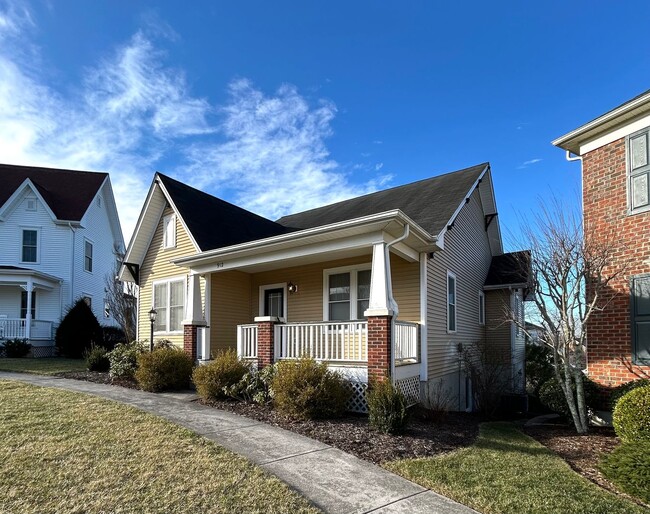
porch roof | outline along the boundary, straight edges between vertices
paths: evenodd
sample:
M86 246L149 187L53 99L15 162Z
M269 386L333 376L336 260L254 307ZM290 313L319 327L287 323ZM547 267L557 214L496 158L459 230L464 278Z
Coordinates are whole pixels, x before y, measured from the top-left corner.
M31 278L35 286L47 289L51 289L62 282L61 278L35 270L13 266L4 265L0 265L0 285L19 285L26 284L29 278Z

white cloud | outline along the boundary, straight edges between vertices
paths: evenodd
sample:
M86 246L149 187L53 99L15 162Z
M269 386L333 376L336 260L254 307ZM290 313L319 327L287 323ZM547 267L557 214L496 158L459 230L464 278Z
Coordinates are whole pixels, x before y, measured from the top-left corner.
M519 167L518 165L518 169L524 169L531 165L535 164L542 161L544 159L539 158L535 158L523 162Z

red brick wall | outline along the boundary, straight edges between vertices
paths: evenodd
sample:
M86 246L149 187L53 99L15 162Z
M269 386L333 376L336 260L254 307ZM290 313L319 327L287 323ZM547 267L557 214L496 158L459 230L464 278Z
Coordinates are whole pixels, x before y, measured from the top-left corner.
M184 351L189 355L196 361L197 355L197 332L198 326L194 325L184 325L183 330L183 341Z
M374 380L381 381L390 375L391 363L391 316L368 316L368 376L371 381Z
M274 322L258 322L257 351L258 369L274 364Z
M585 233L592 234L615 246L615 255L619 262L627 262L625 272L611 284L611 290L608 294L611 302L603 312L593 318L587 328L588 344L588 371L591 378L606 386L615 386L642 376L650 371L650 367L631 366L632 354L630 307L630 277L650 271L650 212L642 213L629 216L627 198L626 149L625 137L588 153L583 156L583 192ZM614 264L608 271L621 270L620 264Z

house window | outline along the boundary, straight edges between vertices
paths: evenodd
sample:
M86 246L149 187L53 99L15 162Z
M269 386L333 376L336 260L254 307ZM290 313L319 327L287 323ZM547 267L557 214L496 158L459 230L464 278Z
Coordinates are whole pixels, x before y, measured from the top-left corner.
M33 229L27 229L22 231L22 262L27 263L36 263L38 260L38 231Z
M31 211L33 212L37 210L37 202L35 198L27 198L26 201L26 209L27 211Z
M636 364L646 365L650 364L650 276L642 276L632 278L632 286L631 319L632 323L633 359Z
M364 313L368 308L369 304L371 271L367 269L350 269L346 271L326 273L325 289L326 293L326 309L325 316L330 321L345 321L365 318Z
M91 242L86 240L84 250L84 267L85 271L89 272L93 272L93 246Z
M644 211L650 208L650 170L649 147L649 129L644 129L644 131L631 135L628 139L628 157L627 161L628 169L628 186L629 206L630 212Z
M176 243L176 219L175 215L169 215L163 217L163 248L171 248L175 247Z
M154 332L179 332L183 330L182 321L184 313L185 287L185 283L184 279L174 279L153 284L153 307L157 312L156 320L154 326Z
M82 300L85 302L88 307L92 309L92 297L87 295L83 296L82 295Z
M478 313L478 317L479 325L485 325L485 296L483 292L479 291Z
M456 332L457 310L456 278L456 276L452 272L448 271L447 274L447 332Z
M20 319L26 319L27 315L27 291L21 291L21 300ZM31 296L31 318L32 320L36 318L36 296L35 291L32 291Z

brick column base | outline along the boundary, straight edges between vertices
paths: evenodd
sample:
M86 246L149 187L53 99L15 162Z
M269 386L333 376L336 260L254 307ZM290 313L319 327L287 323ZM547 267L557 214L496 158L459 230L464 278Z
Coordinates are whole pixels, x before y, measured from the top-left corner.
M197 343L198 337L197 333L198 325L184 325L183 330L183 347L185 352L192 357L193 361L197 359Z
M392 316L368 316L368 375L369 381L382 381L390 376L391 368L392 334L391 325Z
M258 328L257 341L257 357L258 369L261 369L274 363L274 321L261 321L257 323Z

